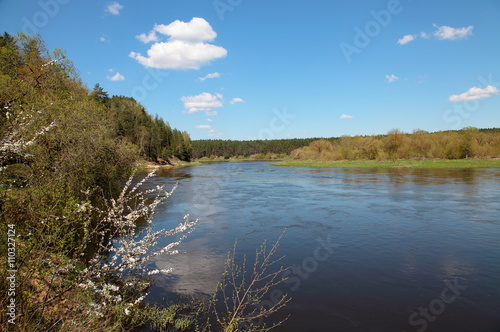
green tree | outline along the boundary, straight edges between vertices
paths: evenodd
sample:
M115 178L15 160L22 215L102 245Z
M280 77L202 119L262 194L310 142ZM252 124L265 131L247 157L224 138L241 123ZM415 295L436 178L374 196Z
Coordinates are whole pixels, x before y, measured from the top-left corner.
M397 129L393 129L388 132L386 137L384 141L384 147L390 159L395 160L402 157L401 151L404 145L406 140L405 138L405 134L401 131Z

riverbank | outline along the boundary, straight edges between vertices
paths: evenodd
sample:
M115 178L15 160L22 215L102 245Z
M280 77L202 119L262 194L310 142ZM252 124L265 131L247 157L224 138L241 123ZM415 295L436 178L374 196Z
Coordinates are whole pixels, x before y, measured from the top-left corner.
M205 158L207 157L192 160L191 162L180 161L176 161L172 163L168 164L162 164L149 161L144 161L144 160L137 162L136 167L139 169L150 169L158 167L159 168L180 168L201 165L206 164L212 162L232 162L255 161L262 161L258 159L253 159L248 157L238 156L239 157L222 158L224 157L210 158ZM261 160L264 161L272 161L270 160Z
M324 161L286 159L281 161L269 163L266 165L285 167L306 167L329 168L500 168L500 159L429 159L425 160L415 159L402 159L394 161L358 160Z
M185 162L180 162L172 164L162 164L151 162L145 161L141 161L136 164L137 169L141 170L145 169L162 168L180 168L192 166L201 165L204 163L199 161Z

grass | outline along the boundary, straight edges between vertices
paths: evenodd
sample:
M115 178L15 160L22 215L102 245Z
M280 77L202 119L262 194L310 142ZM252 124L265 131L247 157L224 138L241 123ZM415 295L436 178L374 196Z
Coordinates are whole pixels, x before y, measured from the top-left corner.
M266 165L286 167L312 167L335 168L392 168L396 167L407 168L500 168L500 159L429 159L425 160L413 159L401 159L394 162L390 161L362 160L323 161L305 160L297 160L287 159L274 163L269 163Z

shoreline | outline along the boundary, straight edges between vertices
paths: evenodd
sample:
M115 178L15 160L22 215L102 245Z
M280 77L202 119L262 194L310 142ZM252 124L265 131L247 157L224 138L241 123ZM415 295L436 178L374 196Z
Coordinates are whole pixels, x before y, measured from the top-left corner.
M402 159L394 161L358 160L323 161L305 160L295 160L288 159L276 162L267 163L268 166L283 167L337 168L500 168L500 159L415 159Z
M202 165L203 163L198 161L186 162L180 162L173 164L160 164L152 162L148 162L144 161L142 162L138 162L135 167L139 170L144 170L156 168L161 168L159 169L166 168L180 168L199 165Z
M190 162L179 162L172 164L161 164L144 161L137 163L137 169L168 168L181 168L202 165L212 162L233 162L256 161L265 161L267 166L282 167L324 168L423 168L500 168L500 158L488 159L473 158L469 159L400 159L395 161L359 160L318 161L314 160L294 160L290 159L274 160L263 160L232 158L226 159L218 158L216 159L196 159Z

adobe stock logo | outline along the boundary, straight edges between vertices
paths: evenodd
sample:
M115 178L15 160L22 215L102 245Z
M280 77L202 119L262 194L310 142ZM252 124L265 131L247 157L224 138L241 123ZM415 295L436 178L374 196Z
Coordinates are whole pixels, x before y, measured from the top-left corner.
M244 0L214 0L212 4L220 20L223 21L225 16L226 12L233 12L234 9L243 3Z
M458 278L454 278L453 283L449 280L444 281L445 286L442 290L439 298L436 298L430 301L427 307L420 307L418 311L414 311L409 317L408 322L411 326L416 327L418 332L424 332L428 328L428 324L435 321L439 315L441 315L445 310L446 306L454 302L461 295L461 291L467 289L467 285L462 285L458 283Z
M32 15L31 20L25 16L22 19L23 25L21 31L26 34L37 34L41 28L45 27L50 21L52 19L59 14L61 6L67 4L72 0L39 0L37 3L41 10L37 11Z
M286 285L289 291L295 291L299 289L303 281L306 280L319 269L319 265L329 259L334 253L335 249L341 246L340 244L332 242L332 238L329 234L326 238L321 238L315 239L318 243L312 253L312 254L305 258L298 264L293 265L282 274L283 282L282 287L273 289L268 296L268 298L258 303L256 307L261 309L266 307L271 308L280 302L287 292L282 289ZM261 326L263 323L263 317L259 317L258 321L254 322L255 326Z
M381 33L382 29L387 27L391 23L393 15L399 14L404 10L399 0L390 0L387 4L387 9L383 9L377 12L373 10L369 12L373 19L366 23L363 30L357 26L354 29L355 34L353 38L353 43L340 42L339 46L348 64L352 62L352 56L355 54L360 54L362 50L370 45L371 41Z
M282 132L291 124L291 120L296 119L297 115L290 113L288 113L286 107L283 107L282 111L275 109L273 111L274 116L269 120L269 125L266 127L260 129L256 137L252 136L247 138L249 140L259 140L276 139L275 135Z

